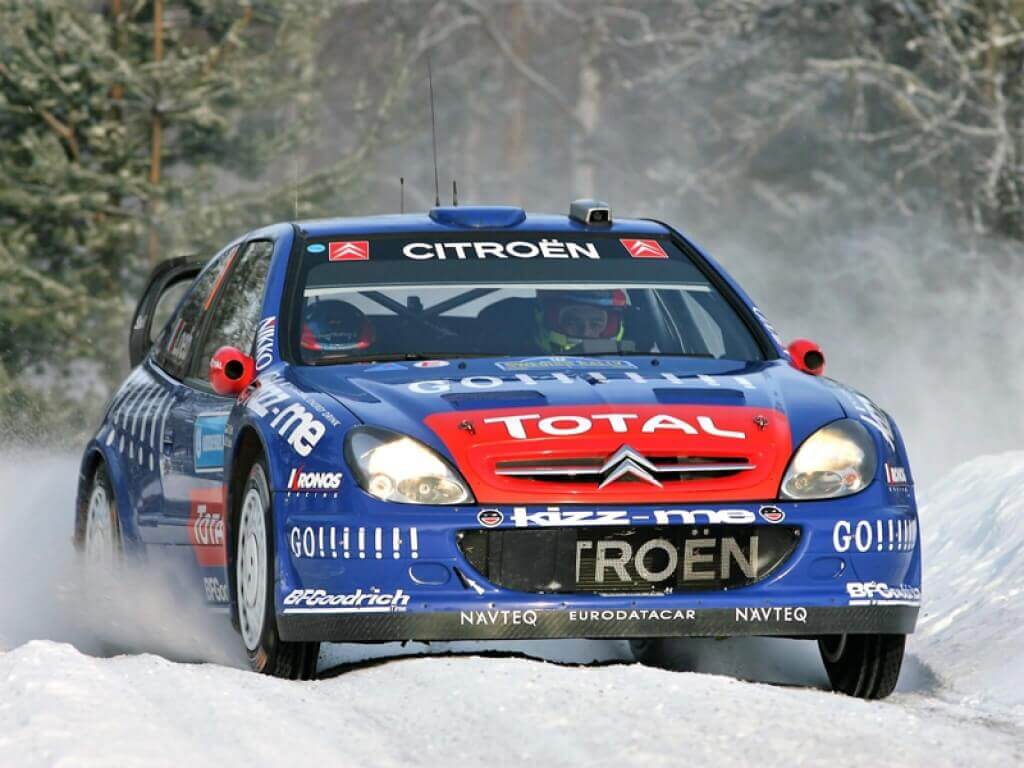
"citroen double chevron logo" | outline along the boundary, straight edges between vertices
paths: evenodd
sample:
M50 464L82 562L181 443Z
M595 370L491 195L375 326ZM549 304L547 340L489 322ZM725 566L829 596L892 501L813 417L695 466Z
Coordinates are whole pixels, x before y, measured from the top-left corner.
M667 259L668 255L657 240L647 239L621 239L620 241L633 258L646 258Z
M360 261L369 259L369 241L340 241L329 243L329 261Z
M653 475L659 471L656 466L639 453L627 445L623 445L609 458L601 468L601 473L604 477L599 486L599 490L627 476L643 481L660 488L663 484Z

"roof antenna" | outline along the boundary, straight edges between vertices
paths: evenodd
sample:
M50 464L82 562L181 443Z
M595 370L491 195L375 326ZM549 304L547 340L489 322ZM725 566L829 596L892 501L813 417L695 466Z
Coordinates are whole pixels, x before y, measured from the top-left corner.
M400 177L400 213L404 214L404 177Z
M439 183L438 174L437 151L436 128L434 105L434 95L432 81L432 73L430 56L428 51L427 56L428 82L430 101L432 136L433 157L435 188L435 206L440 207Z
M458 198L457 183L455 179L452 179L452 193L453 207L458 207Z

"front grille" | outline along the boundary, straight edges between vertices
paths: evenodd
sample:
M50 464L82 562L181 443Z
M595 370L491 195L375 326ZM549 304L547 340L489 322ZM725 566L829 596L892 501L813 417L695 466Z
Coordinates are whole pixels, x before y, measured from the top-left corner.
M531 593L666 593L684 591L720 591L760 582L788 559L797 545L801 530L794 526L714 525L695 528L687 526L652 526L621 528L594 526L532 530L473 530L458 532L458 544L465 558L485 579L499 587Z
M591 482L598 484L609 475L608 461L600 457L585 457L577 459L514 460L496 462L495 474L499 476L529 479L546 482ZM668 457L647 457L647 463L638 466L660 482L727 477L756 468L744 458L726 457ZM620 479L625 482L644 482L639 476L627 474Z

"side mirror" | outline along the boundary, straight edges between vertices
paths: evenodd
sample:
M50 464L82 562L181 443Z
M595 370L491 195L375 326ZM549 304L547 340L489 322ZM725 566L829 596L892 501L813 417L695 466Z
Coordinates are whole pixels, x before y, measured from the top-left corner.
M816 376L823 375L825 364L825 358L819 346L812 341L805 339L798 339L789 344L787 350L791 356L793 367L805 373Z
M239 349L229 346L224 346L217 350L210 360L209 377L210 382L215 392L221 395L237 395L249 386L255 375L255 364L253 358L243 353Z

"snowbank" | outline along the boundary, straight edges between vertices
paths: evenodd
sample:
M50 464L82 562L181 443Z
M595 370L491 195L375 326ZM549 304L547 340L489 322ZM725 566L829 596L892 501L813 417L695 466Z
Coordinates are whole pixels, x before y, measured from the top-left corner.
M949 694L981 708L1007 710L1024 725L1024 451L979 457L956 468L919 498L924 562L924 603L917 631L908 648L950 689Z

